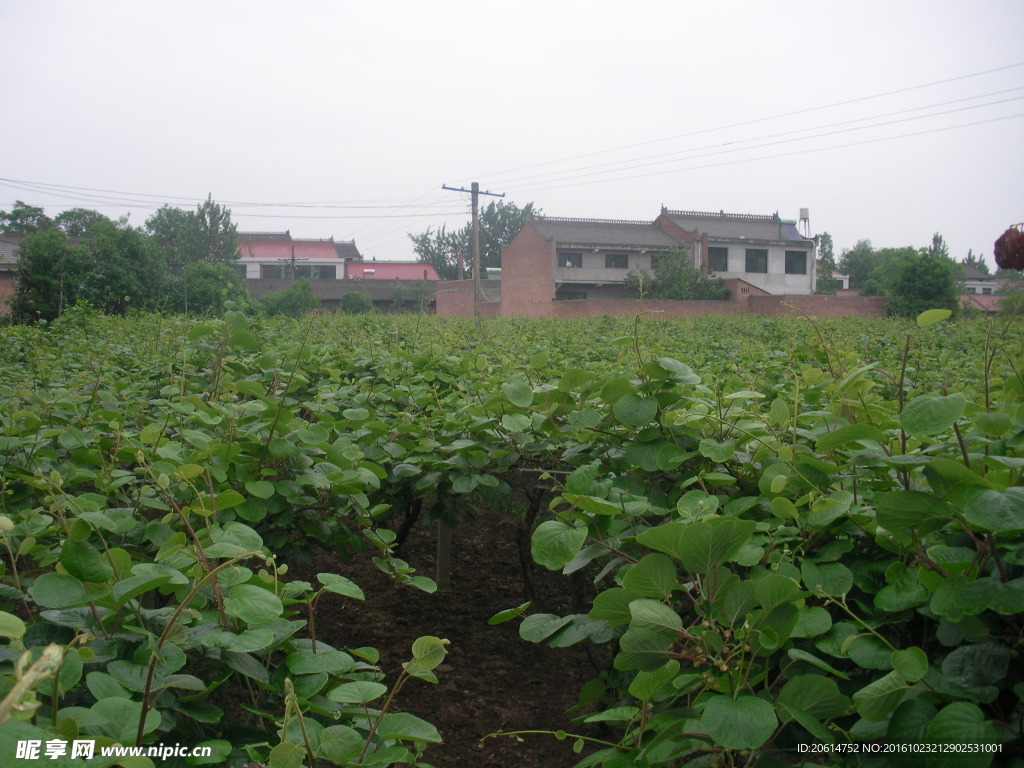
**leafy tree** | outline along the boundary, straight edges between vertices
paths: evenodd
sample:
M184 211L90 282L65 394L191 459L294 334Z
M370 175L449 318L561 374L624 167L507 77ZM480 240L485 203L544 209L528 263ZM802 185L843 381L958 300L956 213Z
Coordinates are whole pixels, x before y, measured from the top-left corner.
M170 272L182 275L181 290L183 312L189 313L189 274L188 265L201 262L212 263L233 263L238 257L237 226L231 222L230 210L219 205L209 197L193 211L187 211L165 205L146 221L146 228L163 248Z
M829 233L825 232L819 236L819 258L820 264L816 281L816 292L824 294L835 295L839 286L839 281L832 276L837 267L835 259L833 239Z
M870 240L863 239L858 241L852 249L844 249L839 262L839 268L841 272L850 276L850 288L859 290L869 278L873 269L879 264L880 256L873 248Z
M355 291L351 291L342 295L339 304L340 309L347 314L362 314L373 310L373 302L367 295Z
M166 285L166 260L157 243L138 229L108 221L98 223L90 229L88 241L83 245L88 256L81 296L94 307L108 313L121 314L131 308L143 310L154 309L160 305Z
M405 306L407 291L404 285L399 281L395 281L392 286L392 306L393 310L398 311L404 310Z
M0 232L9 233L17 232L22 233L28 233L52 227L54 222L45 215L43 207L30 206L17 199L10 212L0 212Z
M887 305L888 313L912 319L928 309L949 309L956 313L959 308L959 296L955 271L959 271L959 266L949 258L943 258L938 251L928 248L900 260L893 279L893 298Z
M268 316L278 315L282 314L297 318L320 307L321 300L312 292L311 281L307 278L301 278L293 282L286 288L279 291L268 293L256 302L257 308Z
M20 242L19 251L20 255L15 269L16 285L11 305L11 317L18 322L29 322L41 319L51 321L60 316L65 308L73 304L82 295L86 273L88 269L88 259L84 248L69 246L65 234L53 227L32 232Z
M480 268L500 267L501 250L519 233L528 217L541 213L530 202L521 208L510 202L501 201L490 203L481 210L479 216L480 242ZM472 223L452 233L443 226L437 230L428 229L420 234L409 234L414 249L420 261L431 264L443 280L459 279L457 272L458 256L462 254L466 268L471 269L472 239Z
M173 311L185 312L185 288L188 287L188 310L193 313L220 313L226 300L244 304L248 299L248 289L245 280L233 265L200 261L186 265L181 274L168 276L165 307Z
M643 270L629 273L626 277L626 282L647 298L656 299L695 300L725 300L731 293L720 278L704 276L700 270L687 264L688 254L684 251L676 249L658 258L653 266L654 274L652 275Z
M111 222L108 217L94 210L82 208L72 208L62 212L53 219L53 225L71 237L80 237L84 235L95 225L101 222Z
M915 257L920 252L916 248L910 246L898 248L883 248L876 251L877 263L871 271L868 278L861 288L861 294L868 296L884 296L895 295L895 280L907 260Z

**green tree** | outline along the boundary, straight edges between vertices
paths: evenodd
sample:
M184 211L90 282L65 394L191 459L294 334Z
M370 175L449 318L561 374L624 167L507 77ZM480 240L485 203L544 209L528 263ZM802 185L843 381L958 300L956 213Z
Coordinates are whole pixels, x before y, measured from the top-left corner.
M500 267L501 251L522 228L527 219L540 213L530 202L521 208L510 202L501 201L489 203L479 213L480 246L480 268ZM459 230L450 232L443 226L436 230L429 229L419 234L409 234L419 261L431 264L443 280L459 279L457 272L458 256L462 255L467 269L471 269L472 239L472 223Z
M833 239L829 232L820 234L818 248L820 265L817 272L816 289L818 293L834 295L839 287L839 281L832 276L837 267L835 259Z
M891 314L912 319L928 309L949 309L956 313L959 309L959 296L955 272L961 268L948 257L941 257L940 252L929 248L900 260L893 279L893 299L887 304L887 311Z
M626 277L626 283L649 299L700 300L725 300L731 293L720 278L704 276L700 270L690 265L688 252L676 249L658 257L654 264L652 275L643 270L629 273Z
M339 304L340 309L347 314L362 314L373 310L373 302L367 295L355 291L351 291L342 295Z
M407 290L401 282L396 280L392 285L392 310L402 312L405 308L407 294Z
M10 212L0 211L0 232L9 233L29 233L52 227L54 222L46 216L42 207L30 206L17 199Z
M895 282L897 275L901 272L903 264L908 260L918 256L919 250L911 246L896 248L883 248L875 251L878 260L861 289L861 294L872 296L886 296L895 295Z
M166 292L165 308L178 312L185 312L186 284L188 289L188 311L197 314L216 314L222 311L225 302L246 303L248 299L248 290L246 282L234 265L201 261L188 264L180 274L168 276Z
M301 278L291 283L288 287L279 291L268 293L256 302L257 308L268 316L278 315L282 314L297 318L319 308L321 301L312 291L311 281L307 278Z
M858 241L852 249L844 249L839 262L839 268L842 273L850 276L850 288L859 290L870 277L871 273L880 261L879 255L873 248L870 240L863 239Z
M15 269L16 283L11 305L11 317L18 322L29 322L37 320L51 321L60 316L65 308L73 304L81 296L88 267L88 259L84 248L69 246L65 234L54 227L35 231L20 241L19 258Z
M231 222L230 210L219 205L209 197L193 211L187 211L165 205L146 221L146 227L163 249L171 275L181 275L182 312L190 312L189 264L197 263L233 263L238 257L237 226Z
M111 222L108 217L94 210L82 208L72 208L62 212L53 219L53 225L70 237L80 237L84 235L95 225L101 222Z
M140 230L108 221L96 224L89 231L90 238L82 245L87 254L87 268L80 296L96 308L108 313L122 314L129 309L149 310L157 308L163 300L167 274L166 259L157 243Z

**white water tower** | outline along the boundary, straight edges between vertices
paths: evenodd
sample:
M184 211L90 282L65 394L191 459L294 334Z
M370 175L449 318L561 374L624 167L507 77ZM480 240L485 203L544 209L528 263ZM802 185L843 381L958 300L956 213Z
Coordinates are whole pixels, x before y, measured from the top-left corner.
M810 239L809 208L801 208L799 214L798 231L806 238Z

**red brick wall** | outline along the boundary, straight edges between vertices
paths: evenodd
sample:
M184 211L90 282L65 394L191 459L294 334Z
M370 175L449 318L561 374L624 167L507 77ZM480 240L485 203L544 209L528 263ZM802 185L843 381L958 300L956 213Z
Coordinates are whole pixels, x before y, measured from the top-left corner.
M817 295L790 295L784 296L763 295L750 297L748 301L750 312L763 315L774 315L787 314L797 311L819 317L841 317L850 315L871 316L879 317L885 315L885 306L889 299L883 297L839 296Z
M435 313L440 316L474 317L474 307L473 294L474 284L472 280L461 281L447 281L438 284L436 294ZM498 301L482 301L481 306L481 316L501 316L502 302Z
M15 291L15 279L12 273L4 274L0 272L0 315L6 314L10 309L10 302Z
M635 315L642 311L656 313L665 317L698 317L710 315L727 315L742 314L744 310L743 306L730 301L690 301L646 300L642 302L634 299L588 299L579 301L556 301L551 303L551 314L557 317L584 317L605 315L618 316Z
M554 313L552 309L554 290L554 243L541 237L528 223L520 232L502 251L502 315L522 317L539 316L549 316Z

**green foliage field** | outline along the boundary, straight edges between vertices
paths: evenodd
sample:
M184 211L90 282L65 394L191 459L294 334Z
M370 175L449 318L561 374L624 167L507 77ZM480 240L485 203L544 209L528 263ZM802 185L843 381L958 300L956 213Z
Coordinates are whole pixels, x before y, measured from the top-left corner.
M1024 612L1024 324L952 323L926 312L918 322L792 318L493 320L483 324L423 316L316 316L301 322L279 317L256 321L236 312L200 323L154 314L111 319L72 309L53 325L0 328L0 526L5 536L0 611L0 756L19 738L94 738L109 745L178 741L214 745L218 764L394 765L411 762L442 735L428 722L397 711L403 685L430 682L446 653L443 638L421 637L403 669L379 669L374 648L331 647L316 637L310 618L325 592L358 601L363 591L341 574L321 573L316 584L288 580L287 563L329 546L352 557L369 556L400 585L432 591L434 583L393 554L393 517L418 500L458 510L491 498L545 488L547 501L531 536L538 565L594 580L596 595L587 613L559 616L495 604L495 622L519 620L522 639L557 647L591 641L607 654L607 670L580 693L579 728L554 734L580 753L580 765L889 765L893 755L865 753L863 744L937 745L914 758L929 766L1009 765L1022 746L1021 616ZM799 753L800 744L837 745L835 752Z

